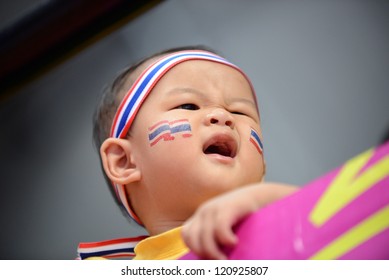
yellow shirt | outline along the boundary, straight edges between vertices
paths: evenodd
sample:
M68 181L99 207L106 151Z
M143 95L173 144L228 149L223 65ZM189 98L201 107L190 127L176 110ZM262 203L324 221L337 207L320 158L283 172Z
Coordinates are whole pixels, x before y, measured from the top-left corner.
M184 243L181 236L181 226L158 235L149 237L139 242L134 249L136 256L133 260L170 260L177 259L189 252L189 250Z

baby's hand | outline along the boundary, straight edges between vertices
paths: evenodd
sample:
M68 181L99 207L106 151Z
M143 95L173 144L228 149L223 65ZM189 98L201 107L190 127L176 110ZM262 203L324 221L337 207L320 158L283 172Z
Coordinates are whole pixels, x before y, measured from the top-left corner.
M226 256L221 249L221 247L233 247L238 243L238 239L233 231L233 227L247 215L268 204L294 192L296 188L288 185L269 183L263 183L246 186L219 196L208 201L201 205L192 217L183 225L182 233L184 241L191 250L200 257L207 259L226 259Z
M208 201L202 205L188 221L184 225L182 232L184 241L191 250L197 255L207 259L226 259L226 257L219 247L221 246L233 246L237 244L238 240L231 228L244 216L255 209L252 207L247 207L248 205L241 204L241 201L236 197L235 192L233 197L231 192Z

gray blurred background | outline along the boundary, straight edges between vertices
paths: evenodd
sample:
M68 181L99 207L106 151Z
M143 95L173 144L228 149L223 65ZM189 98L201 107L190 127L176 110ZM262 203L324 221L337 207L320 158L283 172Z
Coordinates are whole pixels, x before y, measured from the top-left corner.
M191 44L205 44L221 52L224 56L244 69L253 81L259 100L263 123L265 153L268 166L267 180L303 185L336 167L353 156L377 144L389 128L389 1L371 0L316 1L300 0L196 0L169 0L161 3L57 66L47 73L24 86L0 102L0 229L0 259L74 259L77 245L80 241L95 241L144 233L133 223L129 223L115 204L101 174L97 154L92 144L92 115L102 88L111 81L119 70L145 56L166 48ZM1 28L33 7L48 1L18 1L1 2Z

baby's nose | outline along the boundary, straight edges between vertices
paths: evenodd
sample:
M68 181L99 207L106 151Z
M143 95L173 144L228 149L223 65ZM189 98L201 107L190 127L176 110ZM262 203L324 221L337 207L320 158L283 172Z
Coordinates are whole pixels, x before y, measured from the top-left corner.
M232 130L235 126L235 123L233 117L230 112L227 111L221 108L216 108L206 115L206 125L214 125L227 126L231 128Z

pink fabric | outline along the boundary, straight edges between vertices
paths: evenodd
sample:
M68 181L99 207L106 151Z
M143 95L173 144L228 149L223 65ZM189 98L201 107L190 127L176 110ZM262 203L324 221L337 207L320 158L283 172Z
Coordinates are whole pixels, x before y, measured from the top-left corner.
M331 218L322 225L317 227L310 222L309 215L320 198L333 180L341 171L340 167L305 186L302 190L259 211L246 218L236 229L240 242L235 248L226 250L229 259L308 259L353 227L383 208L389 206L389 176L388 171L383 179L375 183L340 210ZM389 229L387 228L344 253L338 259L389 259ZM373 155L357 175L357 177L373 165L384 158L389 156L389 142L375 150ZM199 259L192 252L181 259ZM382 217L388 220L389 216Z

